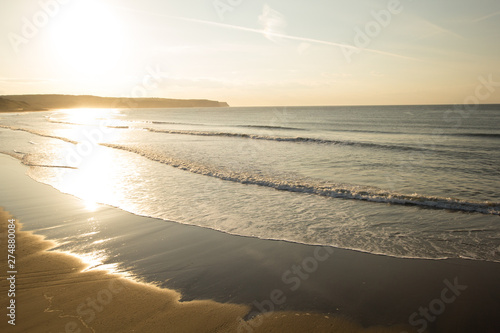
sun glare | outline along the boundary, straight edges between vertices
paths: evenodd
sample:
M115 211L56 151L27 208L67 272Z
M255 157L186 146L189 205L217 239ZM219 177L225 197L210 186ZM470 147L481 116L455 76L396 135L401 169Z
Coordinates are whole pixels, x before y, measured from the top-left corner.
M66 122L79 124L86 125L93 125L98 126L103 119L108 119L108 122L110 122L113 115L116 111L115 109L104 109L82 108L76 109L70 109L60 110L60 117L58 117L58 120Z
M114 191L112 171L113 173L113 160L106 148L100 146L96 145L89 145L81 150L86 149L84 160L78 165L78 169L73 172L65 174L60 180L60 186L63 192L70 193L82 199L83 205L86 210L90 212L94 212L100 209L100 203L115 203L117 200L117 193Z
M96 212L99 207L98 203L95 202L91 200L86 200L83 202L86 210L90 212Z
M118 64L123 53L124 38L123 29L117 17L112 10L101 3L91 0L85 0L76 2L57 17L53 24L51 34L54 50L58 57L73 70L83 74L93 75L99 73L105 73L112 69Z

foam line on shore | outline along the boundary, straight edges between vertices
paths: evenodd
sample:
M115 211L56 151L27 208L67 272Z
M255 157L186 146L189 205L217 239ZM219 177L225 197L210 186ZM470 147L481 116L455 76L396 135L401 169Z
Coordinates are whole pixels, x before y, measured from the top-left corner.
M158 332L167 330L178 332L239 332L249 328L254 332L264 332L280 330L285 327L287 332L304 332L311 328L319 332L326 332L333 328L346 332L399 332L402 327L373 327L366 329L357 324L340 317L332 317L321 314L282 312L262 314L248 321L243 320L250 308L244 305L224 304L209 300L198 300L180 303L181 296L178 292L139 282L100 270L85 270L86 265L77 257L64 253L49 251L56 244L39 236L21 229L21 224L17 220L16 241L18 245L16 253L16 265L23 268L16 276L17 290L15 300L17 305L15 326L8 327L8 332L24 332L43 327L43 331L111 332L135 331L140 332ZM13 217L0 207L0 236L2 240L7 239L7 221ZM3 242L2 250L6 250L7 242Z

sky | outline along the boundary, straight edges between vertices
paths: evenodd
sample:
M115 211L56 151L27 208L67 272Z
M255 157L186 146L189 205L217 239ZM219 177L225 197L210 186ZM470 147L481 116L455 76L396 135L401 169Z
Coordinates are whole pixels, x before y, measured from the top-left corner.
M0 94L89 94L101 96L211 99L228 102L232 106L356 105L500 103L500 0L388 0L384 1L372 0L140 0L25 0L13 1L1 0L0 21Z

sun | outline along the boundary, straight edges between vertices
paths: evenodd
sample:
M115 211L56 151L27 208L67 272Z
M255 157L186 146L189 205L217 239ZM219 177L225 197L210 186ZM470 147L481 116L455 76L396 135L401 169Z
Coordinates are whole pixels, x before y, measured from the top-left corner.
M114 10L101 2L90 0L77 0L58 15L51 26L51 37L53 50L58 60L72 71L87 75L103 74L112 70L121 62L125 40L123 26Z

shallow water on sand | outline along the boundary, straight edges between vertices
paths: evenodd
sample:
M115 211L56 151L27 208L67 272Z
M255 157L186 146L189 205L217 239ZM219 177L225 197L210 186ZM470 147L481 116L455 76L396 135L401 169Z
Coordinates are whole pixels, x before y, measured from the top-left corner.
M0 116L0 150L18 158L30 166L29 176L83 199L89 212L97 208L96 203L106 203L134 213L218 230L238 235L333 246L400 257L431 258L469 258L500 262L500 237L499 144L500 106L484 106L465 117L452 106L406 106L402 107L340 107L102 110L69 110Z

